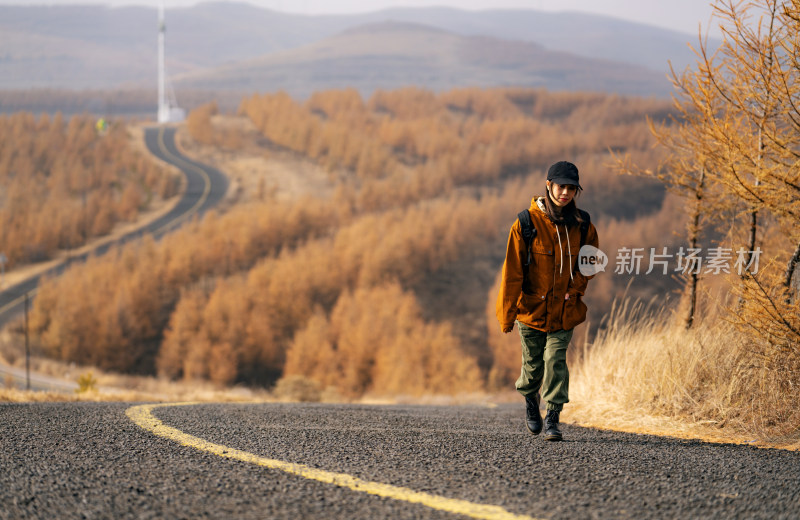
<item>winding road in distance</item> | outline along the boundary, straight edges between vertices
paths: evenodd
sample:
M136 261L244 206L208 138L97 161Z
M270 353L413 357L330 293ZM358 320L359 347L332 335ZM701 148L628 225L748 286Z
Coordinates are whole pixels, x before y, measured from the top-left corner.
M564 441L556 444L528 434L523 425L524 407L521 403L495 406L385 406L292 403L135 405L123 403L54 403L0 404L0 518L127 518L379 519L598 519L795 519L800 517L800 452L796 452L614 432L563 425Z
M0 328L22 313L24 308L24 294L34 295L42 276L50 277L59 275L74 262L83 262L91 255L102 255L111 248L138 238L145 234L149 234L157 238L174 229L195 215L201 215L210 208L216 205L225 195L228 185L228 179L216 168L192 160L179 153L175 143L176 128L160 126L145 128L145 142L148 149L155 156L179 168L185 176L186 188L176 206L166 214L151 223L116 240L99 246L91 251L74 257L41 274L32 277L0 292Z

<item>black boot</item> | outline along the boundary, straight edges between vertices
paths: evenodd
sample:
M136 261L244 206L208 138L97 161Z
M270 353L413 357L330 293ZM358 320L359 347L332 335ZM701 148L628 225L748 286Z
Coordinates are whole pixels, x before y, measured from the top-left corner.
M548 410L545 417L545 440L550 441L562 441L562 434L558 427L560 411Z
M526 426L532 434L537 435L542 431L543 425L542 419L539 408L539 392L533 392L535 393L525 396L526 406Z

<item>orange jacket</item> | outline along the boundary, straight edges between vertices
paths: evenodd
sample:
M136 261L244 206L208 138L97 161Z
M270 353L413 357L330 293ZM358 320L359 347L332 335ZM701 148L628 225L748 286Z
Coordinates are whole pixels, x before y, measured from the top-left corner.
M510 331L516 319L535 329L548 332L571 329L586 319L586 305L581 301L590 277L584 276L575 268L580 247L580 226L555 225L546 215L543 208L544 198L533 197L529 211L536 233L531 245L531 263L526 277L524 264L527 259L527 248L522 236L519 220L515 221L510 230L505 261L503 266L501 283L496 305L496 314L502 331ZM590 223L585 243L598 247L598 237L595 227Z

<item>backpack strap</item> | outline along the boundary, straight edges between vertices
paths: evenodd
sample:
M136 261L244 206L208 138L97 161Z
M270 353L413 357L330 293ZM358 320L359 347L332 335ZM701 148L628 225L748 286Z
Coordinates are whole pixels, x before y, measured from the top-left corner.
M580 247L583 247L586 243L588 232L590 222L591 222L589 213L581 209L577 208L580 214L582 221L580 225L581 238L580 243Z
M586 244L587 238L590 222L590 217L589 213L585 211L578 208L581 217L580 230L581 235L580 244L581 249ZM578 264L579 258L578 258L573 268L573 272L576 272L578 269Z
M527 253L527 260L524 265L528 267L531 263L531 244L537 232L533 224L529 211L525 209L518 214L518 218L521 226L521 231L523 239L526 245Z

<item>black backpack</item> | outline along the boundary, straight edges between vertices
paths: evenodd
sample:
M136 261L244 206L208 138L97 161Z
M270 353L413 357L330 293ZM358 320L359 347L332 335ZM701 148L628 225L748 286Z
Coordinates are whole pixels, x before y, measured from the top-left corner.
M527 248L527 260L524 265L529 266L531 262L531 247L532 241L537 232L534 226L528 209L524 209L517 215L520 222L522 236ZM588 232L590 221L590 217L589 213L578 208L582 221L580 225L580 230L581 236L580 243L580 247L586 244L586 239Z

